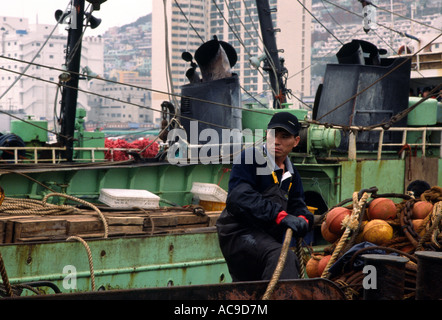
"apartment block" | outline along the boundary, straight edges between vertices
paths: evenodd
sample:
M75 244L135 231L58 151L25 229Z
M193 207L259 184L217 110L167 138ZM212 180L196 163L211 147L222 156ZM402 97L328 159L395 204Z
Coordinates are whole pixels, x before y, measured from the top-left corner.
M180 86L188 82L184 75L190 64L182 60L181 56L182 52L187 51L193 54L200 45L216 36L221 40L228 42L237 50L238 60L232 71L239 75L244 100L265 95L272 101L269 81L265 71L255 69L250 64L250 58L260 56L263 52L263 44L261 40L261 33L255 0L185 0L175 1L168 1L153 1L152 16L153 33L152 38L152 67L153 89L158 89L162 93L153 93L152 100L153 108L159 108L162 101L169 100L179 105ZM280 57L284 58L285 66L288 70L287 87L296 97L289 100L295 108L299 107L298 100L310 95L310 71L304 69L310 65L311 23L311 17L297 1L270 0L270 6L274 11L272 15L276 31L277 46L281 50ZM311 7L311 0L304 0L300 2L307 8ZM172 80L168 81L169 75Z
M0 94L5 96L0 100L1 110L25 114L40 120L49 120L50 127L52 127L54 115L59 115L61 98L60 89L58 85L60 72L51 68L61 69L66 60L65 53L67 45L67 31L54 30L55 20L53 25L39 24L29 24L28 19L12 17L0 17L0 27L1 55L5 57L0 59L0 67L4 69L0 71ZM97 74L103 74L103 46L102 39L98 37L86 37L83 40L82 48L81 69L87 66ZM79 91L77 106L88 110L87 97L85 93ZM87 91L87 78L83 76L78 87ZM34 64L28 64L34 59Z

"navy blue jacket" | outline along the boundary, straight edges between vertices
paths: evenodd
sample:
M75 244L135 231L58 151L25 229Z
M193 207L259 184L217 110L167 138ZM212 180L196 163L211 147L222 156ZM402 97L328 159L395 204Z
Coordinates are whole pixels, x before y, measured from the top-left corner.
M309 220L309 230L313 225L313 215L308 210L304 201L304 193L300 175L287 158L285 163L287 171L291 173L291 179L290 177L283 180L283 171L272 161L271 157L265 157L265 150L261 152L253 148L243 150L241 154L234 162L230 176L227 202L226 207L229 213L235 217L237 221L256 221L260 226L264 224L270 226L276 224L276 220L278 213L284 209L280 204L264 198L261 194L270 187L276 183L272 171L275 173L279 187L288 192L288 200L286 212L295 216L301 215L305 217ZM285 175L289 175L286 171Z

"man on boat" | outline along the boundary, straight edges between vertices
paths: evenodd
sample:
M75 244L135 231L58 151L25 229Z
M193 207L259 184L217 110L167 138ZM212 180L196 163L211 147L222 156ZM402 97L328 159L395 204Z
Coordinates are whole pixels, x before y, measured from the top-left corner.
M313 216L308 210L304 201L304 194L300 176L289 160L288 155L298 144L300 140L299 133L300 125L296 116L287 112L278 112L272 118L267 127L267 141L263 149L251 148L244 150L234 163L230 177L226 208L221 214L217 224L220 246L227 263L233 281L270 280L278 263L286 228L292 228L294 237L304 237L313 225ZM298 260L296 255L289 250L284 268L279 279L298 279Z

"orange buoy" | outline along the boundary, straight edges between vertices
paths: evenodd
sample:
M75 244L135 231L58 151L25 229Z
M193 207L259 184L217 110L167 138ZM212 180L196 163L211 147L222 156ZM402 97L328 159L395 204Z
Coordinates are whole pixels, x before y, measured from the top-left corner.
M306 272L308 277L311 278L316 278L321 276L318 272L318 266L320 259L317 258L312 256L306 264Z
M422 237L425 233L426 231L424 227L419 233L418 232L418 230L421 229L422 226L424 222L424 219L413 219L412 222L413 228L416 233L420 236Z
M364 227L362 236L364 241L367 241L375 244L380 245L392 239L393 237L393 229L385 220L379 219L375 219L368 222Z
M363 242L363 230L365 226L368 222L369 221L365 220L361 222L359 233L357 235L355 241L357 243Z
M343 207L336 207L329 212L327 213L326 220L325 220L328 226L328 230L332 233L337 234L342 234L342 231L343 232L341 223L345 217L351 215L351 210L348 209Z
M332 256L331 255L327 255L322 258L321 259L318 264L318 272L319 276L321 276L324 270Z
M340 236L339 234L335 234L331 232L330 231L326 222L325 220L321 225L321 233L324 239L325 240L331 243L333 243L337 240L338 240Z
M368 211L368 216L369 220L380 219L384 220L395 219L397 216L397 211L396 207L394 203L391 199L385 198L376 198L369 204Z
M412 212L412 219L422 219L426 218L429 213L432 212L433 208L433 204L429 202L425 201L418 201L413 205Z

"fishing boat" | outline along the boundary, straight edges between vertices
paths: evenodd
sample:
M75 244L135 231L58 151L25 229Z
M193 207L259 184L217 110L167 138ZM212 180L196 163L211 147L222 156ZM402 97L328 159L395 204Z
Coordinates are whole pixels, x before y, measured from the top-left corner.
M232 134L220 145L207 144L207 138L187 141L194 131L199 138L205 129L222 137L222 129L249 129L252 135L251 143L261 143L267 122L275 112L290 111L302 121L302 142L290 156L302 178L307 204L316 215L316 227L304 241L313 251L305 250L303 261L317 254L331 256L336 251L334 245L351 234L354 239L357 232L353 229L330 242L325 238L321 228L330 210L350 203L350 210L361 216L369 199L394 197L398 208L416 199L406 193L407 186L414 180L427 180L431 186L442 186L441 104L432 98L409 98L410 76L413 54L408 57L382 58L375 46L357 39L346 45L337 53L341 63L328 65L321 88L317 92L311 119L306 110L284 108L285 90L281 77L282 69L274 37L265 30L272 30L268 1L257 1L263 38L269 54L266 58L276 69L268 74L275 91L274 108L240 108L238 76L227 72L234 61L234 47L215 38L203 44L195 55L196 65L191 54L183 55L191 64L188 74L189 84L183 86L180 113L169 101L163 105L165 123L160 133L170 132L166 149L156 150L151 158L144 157L139 147L124 151L129 155L128 160L116 161L108 154L123 150L106 148L104 136L101 132L85 132L80 125L85 114L75 106L79 72L79 50L68 67L69 78L64 82L62 130L56 148L40 141L42 124L29 120L20 122L13 133L24 141L27 146L1 147L9 156L0 167L0 183L4 197L0 222L3 296L11 298L50 299L260 299L269 283L232 283L226 264L219 248L215 222L224 205L233 154L247 145L244 136ZM308 279L278 282L273 292L274 299L343 299L354 298L348 289L348 280L339 272L331 278L328 264L325 272ZM202 76L210 74L211 62L221 53L221 78L196 80L195 72L198 67ZM434 218L431 232L440 228L438 195L432 199ZM70 28L68 50L75 47L82 34ZM413 247L403 254L413 255L420 240L414 235L405 235ZM84 0L74 0L74 6L80 10L77 26L83 23ZM440 240L436 233L430 252L435 254ZM375 259L384 267L397 258ZM394 290L382 295L397 298L404 295L403 289L398 295ZM418 285L407 298L414 298L416 292L427 292ZM435 78L433 93L440 88L440 78ZM102 145L84 147L88 140ZM155 146L151 140L143 149ZM357 276L361 291L361 271Z

